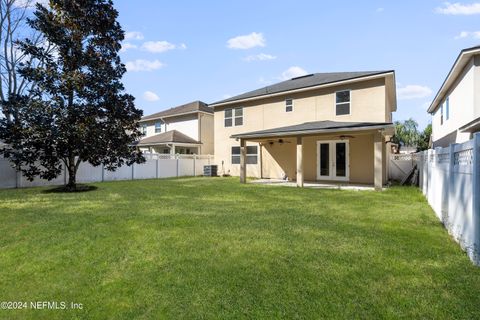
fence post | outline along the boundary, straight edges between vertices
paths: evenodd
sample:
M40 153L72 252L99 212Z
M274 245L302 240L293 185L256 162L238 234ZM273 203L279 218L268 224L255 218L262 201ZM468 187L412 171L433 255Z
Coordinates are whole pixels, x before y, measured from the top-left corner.
M472 203L473 207L472 213L473 215L472 220L474 228L474 234L473 255L472 260L476 265L480 265L480 133L475 133L473 139L473 152L472 167L472 197L473 195Z
M104 164L102 164L101 167L101 181L104 182L105 178L105 171Z
M176 161L176 177L179 177L179 155L177 154L175 155Z
M159 176L159 156L157 156L156 163L156 177L158 180Z
M193 157L193 175L195 178L196 174L196 154L194 154Z
M134 169L135 163L133 163L132 166L132 180L134 180Z

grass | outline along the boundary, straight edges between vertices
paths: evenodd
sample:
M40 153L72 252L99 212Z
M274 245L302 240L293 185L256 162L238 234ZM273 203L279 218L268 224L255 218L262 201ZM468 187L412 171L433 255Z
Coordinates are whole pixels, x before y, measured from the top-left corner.
M154 180L98 183L96 191L70 194L47 193L41 188L0 191L0 301L60 301L82 303L83 310L0 310L0 319L96 319L269 318L390 318L472 319L479 317L480 269L473 266L459 247L447 234L417 189L397 186L382 193L292 188L239 184L236 178L186 178L175 180Z

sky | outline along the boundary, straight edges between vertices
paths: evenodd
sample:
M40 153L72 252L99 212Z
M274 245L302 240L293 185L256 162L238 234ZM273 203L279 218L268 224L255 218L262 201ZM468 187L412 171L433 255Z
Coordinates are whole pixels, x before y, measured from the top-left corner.
M127 34L120 55L128 70L123 79L127 92L136 97L136 104L146 115L196 100L210 103L300 75L321 72L396 70L398 109L394 114L394 120L416 119L421 130L432 120L426 111L462 48L480 45L480 2L447 2L434 0L410 1L352 1L343 0L327 1L246 1L202 1L114 0L114 5L119 12L119 21Z

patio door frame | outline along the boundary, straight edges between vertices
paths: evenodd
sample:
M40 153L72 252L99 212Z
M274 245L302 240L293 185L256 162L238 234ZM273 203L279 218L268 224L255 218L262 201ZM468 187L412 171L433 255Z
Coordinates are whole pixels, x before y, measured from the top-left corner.
M317 159L316 163L317 167L317 180L347 181L349 181L350 168L350 164L349 141L347 140L317 140ZM346 153L345 162L345 177L340 176L340 177L336 176L336 143L345 143L345 155ZM321 152L320 148L321 144L329 144L329 175L327 176L320 174L320 160Z

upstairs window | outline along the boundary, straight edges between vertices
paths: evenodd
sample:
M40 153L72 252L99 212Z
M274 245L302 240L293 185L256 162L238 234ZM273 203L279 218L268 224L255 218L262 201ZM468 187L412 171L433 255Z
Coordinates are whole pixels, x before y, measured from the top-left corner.
M286 110L285 108L286 112L292 112L293 110L293 99L286 99L285 102Z
M443 104L441 104L440 109L440 124L443 125L444 119L444 108Z
M258 162L258 147L256 146L247 146L246 149L247 156L246 160L246 164L257 164ZM234 164L240 164L240 157L241 153L240 150L241 150L239 146L233 146L231 149L231 163Z
M159 121L155 123L155 133L158 133L162 132L162 122Z
M448 120L449 118L449 97L447 97L445 103L445 120Z
M143 135L146 135L147 133L147 125L145 124L141 124L141 126L140 130Z
M243 125L243 107L237 107L239 108L229 109L225 109L224 114L224 126L226 127L239 126Z
M231 109L225 109L224 114L224 126L227 127L231 127L233 123L233 110Z
M340 91L336 92L336 94L335 100L336 98L335 112L337 116L350 114L350 90L343 90L345 91Z

